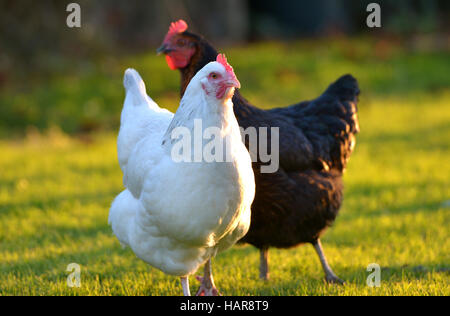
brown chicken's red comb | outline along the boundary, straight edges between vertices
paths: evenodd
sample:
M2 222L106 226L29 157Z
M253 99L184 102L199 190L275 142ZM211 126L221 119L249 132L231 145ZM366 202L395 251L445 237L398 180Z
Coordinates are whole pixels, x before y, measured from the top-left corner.
M185 32L188 28L188 26L186 22L184 20L180 19L179 21L171 23L168 34L172 35L181 33Z
M219 54L217 57L216 61L224 66L227 72L231 74L235 77L234 71L232 66L227 62L227 59L225 55L223 54Z

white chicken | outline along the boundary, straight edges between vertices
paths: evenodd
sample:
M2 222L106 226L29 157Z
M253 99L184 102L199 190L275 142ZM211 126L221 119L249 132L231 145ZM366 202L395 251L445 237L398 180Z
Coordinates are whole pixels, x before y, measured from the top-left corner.
M114 233L123 246L129 246L140 259L168 274L180 276L184 295L190 295L188 277L205 263L205 277L197 295L217 294L210 272L210 258L230 247L247 233L250 223L250 209L255 193L255 185L250 156L242 141L239 127L233 112L232 95L240 85L232 69L223 55L219 55L216 62L209 63L192 79L175 115L159 107L146 93L145 84L135 70L129 69L125 72L124 83L126 93L118 141L118 155L126 189L115 198L110 209L109 222ZM202 137L207 128L216 128L221 132L215 135L226 145L220 158L208 163L204 158L199 162L193 162L196 150L194 144L189 142L188 161L176 162L173 158L173 149L177 142L171 135L178 127L187 128L191 133L193 139L199 136L194 134L200 132ZM201 120L201 131L195 126L194 120ZM202 138L202 145L208 140Z

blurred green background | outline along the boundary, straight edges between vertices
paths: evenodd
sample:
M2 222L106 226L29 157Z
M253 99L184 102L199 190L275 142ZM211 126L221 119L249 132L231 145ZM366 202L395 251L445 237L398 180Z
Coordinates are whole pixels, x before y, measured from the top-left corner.
M70 29L65 25L67 1L0 1L0 295L179 295L178 281L153 269L134 257L131 251L121 249L107 224L109 204L123 187L115 146L124 94L121 77L127 67L137 68L146 83L149 95L161 106L176 111L179 100L179 74L168 69L164 58L155 56L155 50L162 40L171 21L184 18L193 30L205 35L227 56L242 84L242 94L260 108L277 107L316 97L341 75L351 73L358 79L362 92L359 105L361 131L345 177L345 201L337 221L324 238L325 251L336 273L349 284L344 287L323 284L320 264L309 246L271 252L272 280L266 284L257 280L258 252L250 246L238 247L217 257L216 264L216 283L225 295L449 295L450 267L450 183L450 62L449 1L378 1L382 8L382 29L370 29L365 25L367 1L207 1L79 1L82 11L82 28ZM82 288L67 288L65 267L72 261L82 265ZM366 286L366 266L373 262L382 265L382 287L373 289Z
M262 89L270 92L259 103L282 105L275 98L285 96L279 89L288 89L292 94L291 102L313 97L324 87L318 85L322 73L326 76L320 83L324 85L343 73L352 72L357 75L364 89L364 95L434 91L448 86L448 26L450 6L448 1L382 1L382 29L369 29L366 25L366 8L369 1L337 1L333 0L303 1L207 1L190 0L184 1L79 1L82 14L82 27L70 29L65 25L67 1L48 1L37 2L0 0L0 94L0 137L24 135L31 126L42 131L56 126L69 134L117 129L122 98L121 77L126 67L133 66L144 75L152 96L174 111L179 78L165 67L163 58L154 58L154 50L161 43L171 21L180 18L186 19L192 31L199 31L230 56L235 66L246 83L242 89L255 94ZM248 71L252 66L245 50L248 43L256 43L260 50L253 52L264 59L256 70ZM291 78L279 86L267 90L267 85L278 84L273 79L281 74ZM230 47L240 47L245 51L235 50L231 56Z

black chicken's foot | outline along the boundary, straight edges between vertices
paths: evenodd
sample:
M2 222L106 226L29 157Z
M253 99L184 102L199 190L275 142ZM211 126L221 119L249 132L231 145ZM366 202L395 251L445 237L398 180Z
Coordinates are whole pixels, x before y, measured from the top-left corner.
M343 285L345 284L345 281L344 281L337 276L333 271L329 265L324 253L320 240L319 238L313 245L319 257L322 266L325 273L325 279L327 283Z

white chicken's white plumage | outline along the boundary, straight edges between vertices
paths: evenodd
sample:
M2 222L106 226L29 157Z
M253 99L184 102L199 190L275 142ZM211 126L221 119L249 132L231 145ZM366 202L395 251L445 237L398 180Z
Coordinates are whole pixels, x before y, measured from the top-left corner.
M117 196L111 206L109 220L114 233L122 244L130 247L139 258L166 273L182 277L192 274L204 263L218 252L229 248L247 233L250 223L250 207L254 197L255 189L254 178L249 154L242 141L238 124L234 115L231 96L220 99L209 92L208 74L212 73L227 74L227 69L221 63L212 62L199 71L190 83L175 115L158 107L146 93L145 85L137 72L130 69L126 71L124 81L126 96L121 118L121 125L118 140L118 150L119 162L124 175L124 184L127 189ZM201 119L203 131L209 127L218 127L225 144L229 144L223 155L232 158L224 162L174 162L171 156L171 151L175 141L171 139L171 133L175 127L185 126L192 132L194 119Z
M126 173L126 167L131 153L138 141L142 139L144 136L165 131L173 117L173 113L165 109L161 109L147 94L145 84L136 70L132 69L127 69L125 73L123 83L126 91L126 95L123 109L121 115L121 124L118 139L118 157L120 166L125 177Z

